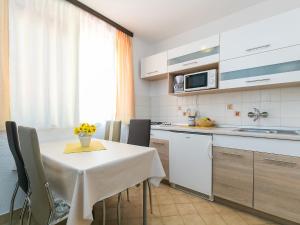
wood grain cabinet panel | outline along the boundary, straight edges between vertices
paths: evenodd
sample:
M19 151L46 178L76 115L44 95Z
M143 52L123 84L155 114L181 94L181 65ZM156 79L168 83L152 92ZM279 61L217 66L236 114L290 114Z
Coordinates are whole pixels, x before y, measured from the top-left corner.
M162 164L166 174L166 179L169 180L169 141L167 140L159 139L155 138L151 138L150 142L150 146L156 148L160 157Z
M254 208L261 211L298 223L300 223L300 158L296 157L287 156L255 152L254 157Z
M213 192L215 196L238 203L245 206L253 207L253 152L251 151L219 147L214 147L213 152Z

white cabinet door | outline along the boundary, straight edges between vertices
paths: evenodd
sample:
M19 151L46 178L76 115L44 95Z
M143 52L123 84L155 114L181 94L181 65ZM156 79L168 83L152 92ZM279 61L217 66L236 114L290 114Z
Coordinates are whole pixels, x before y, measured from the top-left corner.
M220 76L219 89L225 89L256 86L300 82L300 45L284 48L278 50L270 51L254 55L247 56L220 62Z
M272 50L290 46L300 44L300 30L296 25L300 20L300 8L293 10L286 13L271 17L267 19L232 30L227 32L221 33L220 38L220 61L225 60Z
M171 133L170 146L170 182L181 186L207 195L208 196L212 196L212 136L208 135L170 132Z
M145 78L152 77L163 74L167 73L167 52L163 52L161 53L144 58L141 62L141 78Z
M219 35L215 35L206 39L201 40L179 47L168 51L168 72L171 72L183 70L204 65L215 63L219 62Z

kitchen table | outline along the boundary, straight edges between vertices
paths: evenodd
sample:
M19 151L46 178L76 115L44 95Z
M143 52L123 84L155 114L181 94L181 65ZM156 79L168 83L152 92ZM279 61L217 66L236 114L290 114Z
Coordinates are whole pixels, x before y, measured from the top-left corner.
M67 221L67 225L86 225L92 223L92 210L95 203L117 194L139 183L143 182L143 224L147 225L147 202L146 204L147 194L146 181L148 178L153 185L158 186L161 180L165 175L159 156L155 148L144 147L115 142L100 140L102 144L106 147L106 150L73 154L64 154L64 149L67 143L74 142L74 140L65 140L61 141L56 141L41 143L40 145L42 158L44 165L46 175L50 184L50 188L54 191L57 196L67 201L71 205L69 216Z

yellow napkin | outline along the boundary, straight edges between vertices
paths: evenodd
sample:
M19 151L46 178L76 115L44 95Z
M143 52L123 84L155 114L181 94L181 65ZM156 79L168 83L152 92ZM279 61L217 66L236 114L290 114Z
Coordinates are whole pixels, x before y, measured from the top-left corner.
M98 151L104 150L106 149L100 141L91 141L91 143L89 147L81 147L81 144L79 143L71 143L67 144L64 150L65 155L66 154L75 153L87 152Z

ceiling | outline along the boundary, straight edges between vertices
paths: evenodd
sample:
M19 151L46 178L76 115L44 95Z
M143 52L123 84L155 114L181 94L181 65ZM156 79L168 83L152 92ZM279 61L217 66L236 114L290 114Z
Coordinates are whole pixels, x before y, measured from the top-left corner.
M138 36L149 42L155 42L189 30L221 18L225 16L263 1L261 0L80 0L80 1L133 32Z

